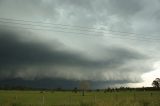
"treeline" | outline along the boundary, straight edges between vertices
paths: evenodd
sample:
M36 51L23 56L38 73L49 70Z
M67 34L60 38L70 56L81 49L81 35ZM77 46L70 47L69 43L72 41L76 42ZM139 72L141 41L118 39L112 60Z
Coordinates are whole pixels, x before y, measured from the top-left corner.
M159 91L160 89L158 88L153 87L149 87L135 88L125 87L121 87L119 88L109 88L101 90L96 90L99 91L109 92L113 92L126 91Z
M0 86L0 90L38 90L40 88L35 88L23 86L15 86L3 85L4 86Z
M0 86L0 90L33 90L48 91L67 91L76 92L74 93L81 91L82 91L82 90L76 87L72 89L67 89L59 87L55 88L45 89L47 88L36 88L24 86L15 86L3 85L5 86ZM160 91L160 88L152 87L147 87L135 88L125 87L121 87L119 88L113 88L99 89L87 89L84 91L90 92L94 91L99 92L105 92L103 93L108 92L112 92L127 91Z

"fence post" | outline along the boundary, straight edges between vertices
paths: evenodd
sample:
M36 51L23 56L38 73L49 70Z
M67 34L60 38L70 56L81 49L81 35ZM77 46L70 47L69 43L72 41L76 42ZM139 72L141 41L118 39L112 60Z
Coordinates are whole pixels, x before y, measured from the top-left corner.
M45 102L45 98L43 94L42 100L42 104L43 106Z
M115 94L116 98L115 96L116 100L117 102L118 100L118 96L119 95Z
M136 101L136 96L134 92L134 101Z
M69 96L69 103L71 106L71 96Z
M94 104L96 104L96 95L94 95Z
M16 94L15 100L17 101L17 96Z

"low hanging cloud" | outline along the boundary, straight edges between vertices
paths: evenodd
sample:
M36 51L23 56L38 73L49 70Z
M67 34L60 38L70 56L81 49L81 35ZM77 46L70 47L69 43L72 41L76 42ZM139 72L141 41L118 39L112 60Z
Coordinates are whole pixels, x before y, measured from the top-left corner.
M121 47L102 47L103 54L99 59L92 57L88 57L82 51L82 53L72 50L69 47L68 50L64 49L59 49L60 42L56 41L53 43L52 48L44 43L35 41L30 39L31 38L26 36L27 40L22 39L23 37L18 33L9 32L1 31L0 34L0 73L1 79L13 78L32 79L32 80L37 79L49 78L53 79L58 78L75 81L85 80L96 81L104 81L123 82L121 81L135 82L140 81L139 76L137 76L137 73L142 73L146 72L148 67L146 61L150 58L143 54L136 51Z
M0 30L0 79L3 79L3 83L5 79L20 78L33 81L36 79L48 78L53 80L58 78L73 81L88 80L100 82L109 82L109 85L114 84L118 84L134 82L141 82L141 75L152 70L153 64L159 60L159 48L160 48L158 40L159 38L158 34L160 26L159 22L159 12L160 2L157 0L152 1L140 0L96 0L33 0L0 0L0 21L9 21L8 23L0 22L0 28L6 29L4 23L9 26L11 25L14 31L8 30ZM60 30L59 32L47 31L47 29ZM53 24L43 24L43 22L54 23ZM38 23L34 26L28 24L35 24L34 22ZM34 30L34 28L41 29L45 30ZM20 20L22 21L15 21L15 19ZM95 37L91 35L99 35ZM44 25L46 27L39 27ZM21 30L22 33L17 32ZM90 37L87 36L89 33ZM76 33L69 33L74 32Z

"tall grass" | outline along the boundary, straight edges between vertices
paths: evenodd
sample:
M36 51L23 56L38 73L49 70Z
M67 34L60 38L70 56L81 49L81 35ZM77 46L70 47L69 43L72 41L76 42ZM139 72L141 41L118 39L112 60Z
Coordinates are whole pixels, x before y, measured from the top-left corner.
M115 92L109 93L110 92L105 93L103 92L87 92L85 96L81 96L81 93L65 92L55 92L53 93L49 92L41 93L37 91L0 91L0 106L160 106L160 91L152 92ZM152 94L152 95L149 94L153 93Z

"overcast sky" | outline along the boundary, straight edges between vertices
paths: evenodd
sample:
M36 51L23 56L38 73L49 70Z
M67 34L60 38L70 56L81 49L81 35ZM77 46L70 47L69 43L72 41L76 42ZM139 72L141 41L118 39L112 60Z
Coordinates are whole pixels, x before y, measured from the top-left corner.
M57 79L69 82L87 80L93 82L100 82L99 87L118 86L129 86L134 87L151 86L152 81L156 78L160 76L160 50L160 38L159 34L160 24L160 0L83 0L0 0L0 80L3 80L3 84L8 79L15 79L32 81L44 79L52 80L56 79L57 84L58 83Z

